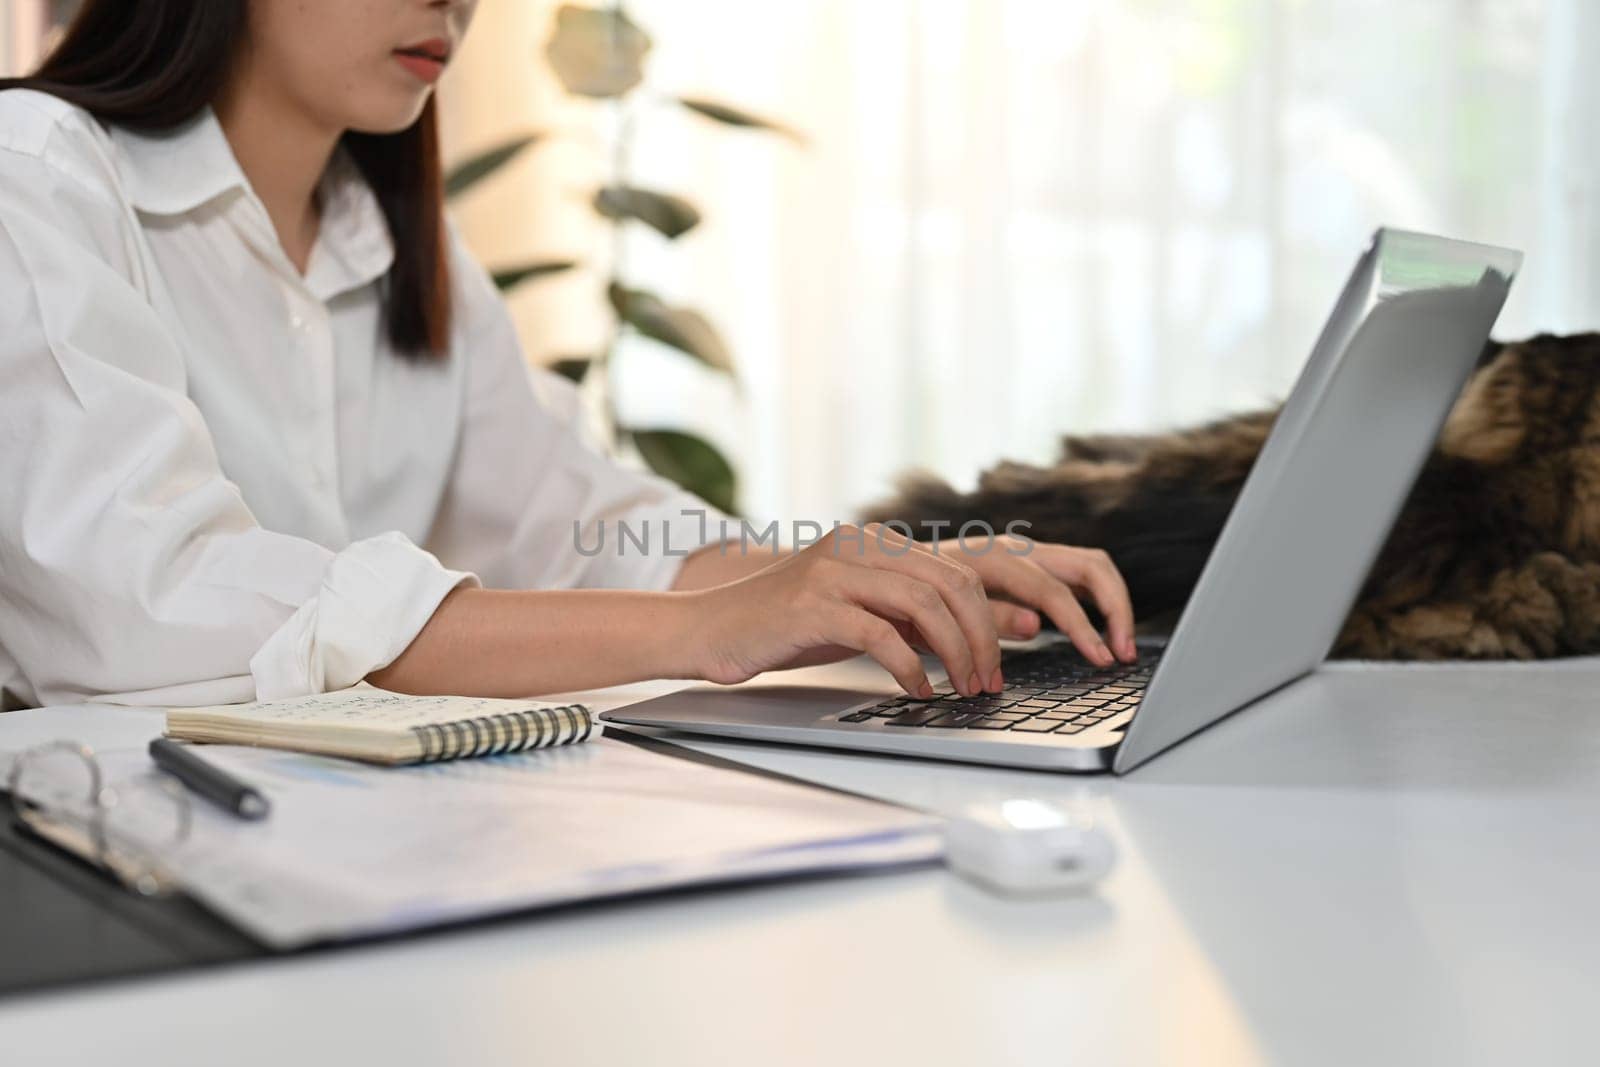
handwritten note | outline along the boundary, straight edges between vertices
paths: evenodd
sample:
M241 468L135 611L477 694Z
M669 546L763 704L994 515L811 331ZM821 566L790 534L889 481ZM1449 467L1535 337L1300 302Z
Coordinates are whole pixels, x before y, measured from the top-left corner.
M364 685L345 690L254 704L185 709L184 717L197 716L235 718L258 723L313 724L352 728L401 729L545 709L552 710L561 705L531 700L514 700L451 696L417 696L398 694Z

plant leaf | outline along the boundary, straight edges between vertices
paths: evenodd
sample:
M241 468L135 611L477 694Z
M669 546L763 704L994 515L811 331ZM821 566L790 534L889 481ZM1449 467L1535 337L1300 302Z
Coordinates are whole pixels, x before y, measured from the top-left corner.
M557 11L555 28L546 46L546 58L567 92L594 98L612 98L620 96L635 88L643 79L643 60L652 45L649 36L623 12L614 8L600 9L564 4Z
M700 497L712 506L729 513L734 513L737 485L735 473L728 461L716 447L698 436L674 430L656 429L631 431L632 440L651 469Z
M807 144L807 138L802 132L780 121L756 114L721 102L699 97L677 97L677 102L691 111L717 122L736 127L763 130L781 135L800 145Z
M653 293L629 288L613 283L608 290L610 301L620 318L646 336L677 349L699 360L708 366L731 375L735 373L731 354L711 323L699 312L690 308L668 305Z
M577 260L563 259L561 260L538 261L499 269L492 272L492 279L498 290L506 291L527 280L573 269L579 265Z
M593 364L593 360L587 357L558 358L547 365L549 369L577 384L581 383Z
M606 186L597 191L594 200L595 209L604 216L615 219L633 218L643 222L669 238L677 238L696 226L701 221L701 213L692 203L682 197L631 186Z
M542 134L534 133L517 136L474 155L451 168L445 179L445 197L455 197L499 169L525 149L541 139Z

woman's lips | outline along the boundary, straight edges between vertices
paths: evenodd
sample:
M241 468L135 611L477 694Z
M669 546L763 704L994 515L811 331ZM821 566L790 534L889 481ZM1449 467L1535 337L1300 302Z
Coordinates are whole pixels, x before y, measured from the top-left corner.
M430 84L437 80L450 56L451 46L448 40L441 38L431 38L415 44L396 49L394 54L398 62L420 80Z
M445 65L443 61L434 57L410 52L397 52L393 53L397 61L414 76L425 83L432 84L440 77Z

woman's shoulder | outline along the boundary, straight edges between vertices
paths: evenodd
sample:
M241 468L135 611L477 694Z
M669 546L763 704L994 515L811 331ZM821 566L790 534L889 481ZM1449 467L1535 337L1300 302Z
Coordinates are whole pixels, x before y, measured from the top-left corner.
M0 164L9 161L13 168L21 168L29 175L41 167L52 175L63 175L115 201L117 181L113 144L108 130L86 110L50 93L26 88L0 89Z
M84 147L103 142L106 135L99 123L84 109L48 92L26 88L13 88L0 91L0 146L15 152L42 158L66 148Z
M65 244L92 251L99 259L124 271L132 271L130 255L136 244L136 223L124 191L116 148L108 130L89 112L47 93L26 89L0 90L0 214L5 238L14 243L29 241Z

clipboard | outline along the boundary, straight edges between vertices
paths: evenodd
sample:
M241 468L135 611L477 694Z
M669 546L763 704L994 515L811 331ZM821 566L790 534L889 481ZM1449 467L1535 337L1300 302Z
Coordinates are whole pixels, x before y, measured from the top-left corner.
M104 872L17 827L11 818L0 818L0 943L7 947L0 955L0 998L113 979L249 960L267 955L265 949L183 896L143 897L130 893Z
M539 918L552 919L575 910L720 890L828 878L853 872L825 868L648 890L621 897L607 897L506 912L285 951L267 947L180 891L162 895L132 893L111 873L45 839L8 815L0 818L0 943L21 949L0 960L0 997L102 981L244 962L256 959L348 951L366 945L419 937L446 936L452 931ZM883 801L700 752L663 739L609 728L613 740L670 758L879 803ZM0 812L10 812L10 801L0 782ZM904 865L927 866L927 860Z

